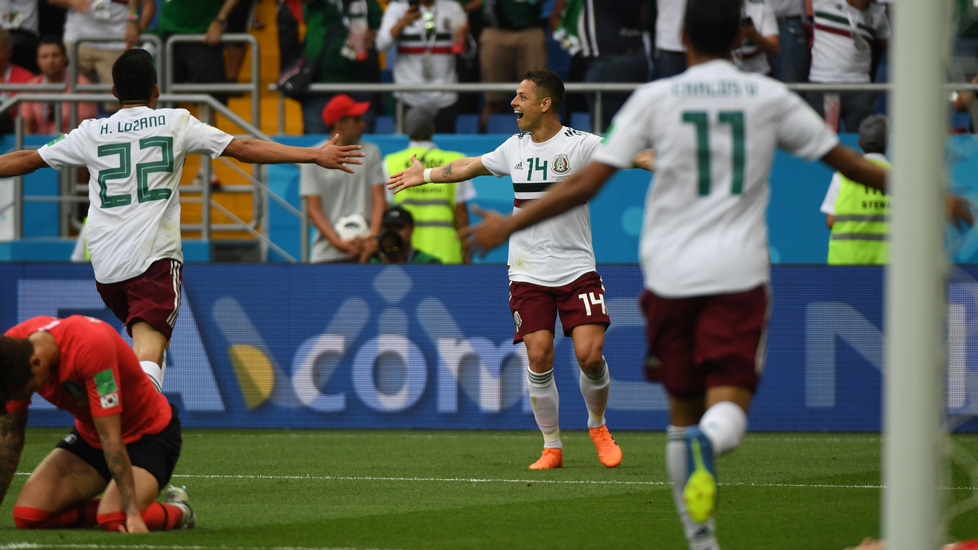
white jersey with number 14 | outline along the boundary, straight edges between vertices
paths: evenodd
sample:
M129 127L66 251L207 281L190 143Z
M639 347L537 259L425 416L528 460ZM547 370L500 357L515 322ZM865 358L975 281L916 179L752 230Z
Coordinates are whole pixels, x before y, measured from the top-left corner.
M160 259L183 260L180 224L179 186L186 154L207 154L214 158L221 155L233 138L228 134L198 120L185 109L151 109L147 107L123 108L107 119L91 119L84 121L74 130L39 149L39 154L48 165L57 169L72 166L86 166L89 172L88 246L96 280L102 283L120 282L144 273L152 263Z
M644 85L635 91L615 117L609 136L594 160L619 168L628 168L639 151L652 147L655 152L655 173L646 200L639 254L646 288L663 297L685 297L745 291L769 281L769 259L766 218L769 190L768 178L777 147L809 160L820 159L839 143L811 107L780 83L762 75L739 72L729 61L715 60L692 66L683 74Z
M509 241L509 275L511 280L552 287L569 284L584 274L595 270L588 205L584 204L562 214L512 234ZM562 126L555 136L542 143L534 143L529 133L522 133L512 136L495 150L482 156L483 166L496 176L511 175L515 196L514 211L518 211L521 202L542 198L549 187L581 169L590 161L600 144L601 137Z

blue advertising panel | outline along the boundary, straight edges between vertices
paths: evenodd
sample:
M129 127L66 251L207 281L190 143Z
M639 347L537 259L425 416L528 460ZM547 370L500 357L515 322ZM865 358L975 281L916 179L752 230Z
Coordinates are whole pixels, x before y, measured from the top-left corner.
M508 307L508 278L503 266L281 265L186 265L183 303L169 353L164 393L181 408L184 425L198 427L490 429L536 429L525 388L526 356L522 346L512 346L513 324ZM778 267L773 268L773 304L762 383L749 415L751 430L878 431L881 426L883 279L879 268ZM636 299L642 288L640 270L634 265L602 265L599 270L606 286L605 303L613 321L604 346L613 379L607 417L615 430L662 430L667 424L667 401L660 387L643 380L644 321ZM102 318L125 332L101 302L88 265L7 263L0 266L0 322L4 328L36 315L66 316L77 313ZM949 287L947 401L952 423L967 431L978 431L978 331L971 329L978 320L978 268L957 271ZM572 343L557 326L555 376L561 397L561 427L583 430L587 417L580 391ZM67 416L36 398L30 417L33 425L67 425Z

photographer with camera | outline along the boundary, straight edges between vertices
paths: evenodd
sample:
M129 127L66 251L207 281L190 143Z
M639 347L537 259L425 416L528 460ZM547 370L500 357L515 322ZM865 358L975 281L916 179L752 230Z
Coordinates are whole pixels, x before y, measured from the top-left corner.
M402 263L426 264L441 263L438 258L425 252L412 248L411 237L414 230L414 222L412 214L402 207L396 206L387 210L384 214L382 222L382 229L378 237L378 249L376 254L370 258L370 263Z

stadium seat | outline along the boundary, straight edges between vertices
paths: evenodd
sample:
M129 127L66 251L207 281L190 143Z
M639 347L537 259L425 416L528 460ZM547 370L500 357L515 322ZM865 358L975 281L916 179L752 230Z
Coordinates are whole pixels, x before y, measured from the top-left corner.
M455 124L455 134L479 134L479 115L475 114L459 114L456 119Z
M589 112L572 112L570 115L570 127L580 131L588 132L592 132L592 127Z
M487 127L487 133L492 134L513 134L520 131L518 127L515 114L509 113L497 113L489 115Z
M376 134L392 134L396 133L396 125L393 116L382 115L377 117L374 132Z

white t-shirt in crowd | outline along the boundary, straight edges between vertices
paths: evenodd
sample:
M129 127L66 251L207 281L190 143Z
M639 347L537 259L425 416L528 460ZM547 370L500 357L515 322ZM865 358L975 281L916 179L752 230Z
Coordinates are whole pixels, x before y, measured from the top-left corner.
M681 38L686 4L686 0L657 0L657 10L655 44L655 49L676 52L684 52L685 48Z
M746 0L744 7L744 17L750 17L758 33L763 37L778 36L779 32L777 20L773 11L768 3L764 0ZM735 59L739 59L739 65L742 71L766 74L770 73L771 69L767 56L758 45L745 39L734 52Z
M746 291L769 281L769 257L765 211L768 203L770 170L777 147L809 160L821 158L839 143L837 138L810 107L781 83L762 75L741 72L727 60L715 60L693 66L678 76L646 84L635 91L615 117L605 143L594 160L619 168L629 168L638 152L653 147L656 157L655 179L647 194L640 246L640 258L646 288L664 297L684 297Z
M873 41L886 40L890 37L890 29L884 6L873 3L865 11L860 11L843 1L835 0L812 0L813 11L814 39L812 49L812 60L809 77L812 82L827 83L866 83L870 81L869 73L872 55L870 45Z
M179 186L186 154L206 154L217 159L234 138L230 135L198 120L185 109L151 109L147 107L122 108L109 118L85 120L74 130L40 148L38 152L46 163L56 169L72 166L86 166L90 172L87 241L96 280L102 283L120 282L144 273L154 261L167 258L183 261L180 224Z
M564 213L512 234L509 241L509 276L512 281L525 282L551 287L562 286L595 269L588 204L574 208ZM601 142L601 137L563 126L555 136L542 143L534 143L529 133L520 133L511 137L495 150L482 156L481 160L486 169L498 177L511 174L516 202L542 198L549 186L571 175L591 161ZM514 206L514 213L520 209Z
M0 0L0 28L11 30L28 30L37 36L39 29L38 0Z
M63 40L65 44L71 44L83 37L121 37L125 36L128 21L129 11L127 3L108 2L102 7L92 6L83 13L73 8L67 10L64 28ZM126 50L126 43L121 40L117 42L85 42L84 45L95 49L110 50Z

